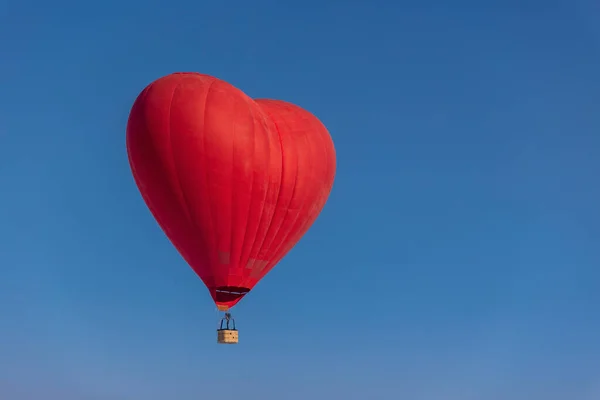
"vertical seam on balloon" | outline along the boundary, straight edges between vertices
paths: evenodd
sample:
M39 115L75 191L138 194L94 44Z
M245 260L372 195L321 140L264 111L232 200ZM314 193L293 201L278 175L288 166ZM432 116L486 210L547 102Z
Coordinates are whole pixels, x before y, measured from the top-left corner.
M313 207L312 213L310 213L298 229L296 234L298 237L297 241L304 237L312 225L316 221L326 202L329 193L331 189L330 185L327 186L327 194L324 198L322 186L315 196L313 201L315 202L314 206L318 206L320 203L320 207ZM325 177L329 176L331 167L330 146L325 144L324 142L329 134L324 125L322 127L318 126L316 127L324 129L315 129L315 125L323 125L312 120L310 132L320 132L319 138L320 146L317 146L317 149L324 149L325 157L327 164L325 171ZM286 254L279 249L276 259L281 260ZM311 145L311 150L315 149ZM312 173L316 172L313 168Z
M231 118L232 127L231 166L231 170L230 183L229 187L231 190L230 213L229 223L230 227L229 232L229 241L230 241L228 250L229 254L229 264L227 269L226 286L230 286L232 267L232 261L231 257L233 253L234 239L234 220L236 219L235 204L236 193L235 192L235 154L236 132L236 113L237 103L234 99L232 113L234 117Z
M209 208L209 220L211 237L216 241L214 215L211 196L210 183L210 174L208 168L204 168L205 172L206 192ZM206 119L206 112L208 101L212 87L215 82L213 78L210 82L206 91L206 95L204 105L202 112L203 120L203 132L205 131ZM206 134L202 134L203 153L204 159L206 162ZM214 271L210 267L213 282L213 286L217 286L216 277ZM214 254L209 254L209 262L213 268L213 258ZM218 247L218 240L216 240L217 246L210 246L211 250ZM211 295L214 288L209 288Z
M248 258L247 264L249 263L255 247L257 243L258 233L264 218L265 218L265 207L267 199L272 189L271 181L272 177L270 169L271 164L272 150L273 145L271 132L267 131L267 136L266 134L268 154L265 165L268 172L266 184L267 186L263 196L261 208L257 225L252 242L249 247ZM242 282L244 287L249 287L250 284L252 271L249 274ZM261 113L264 119L271 119L258 103L254 103L258 105ZM248 269L252 270L260 251L260 245L255 252L256 256L253 263ZM256 147L256 120L253 116L254 142ZM263 243L269 228L268 226L262 239ZM276 128L277 139L279 142L279 135Z
M313 120L311 128L311 132L320 132L319 137L320 146L317 146L317 149L324 149L325 157L327 163L327 167L325 170L325 176L329 176L330 162L330 146L326 145L323 143L326 138L325 134L329 135L328 132L324 126L318 122ZM312 211L312 213L309 218L307 218L305 222L298 231L303 236L317 219L325 203L324 203L319 207L315 207ZM319 204L323 196L323 189L321 185L320 191L315 195L315 206ZM328 191L331 189L327 187ZM314 125L318 125L315 127Z
M254 195L253 195L255 179L256 147L256 121L253 113L251 113L252 121L252 142L253 146L252 159L252 176L250 186L250 201L248 206L246 222L244 233L241 243L240 254L237 264L240 269L240 272L244 271L245 266L242 267L242 259L244 251L244 246L248 232L248 224L250 217L250 215L254 201ZM257 231L260 226L260 221L264 207L264 198L262 202L261 212L255 233L252 242L255 240ZM252 249L252 244L250 250L248 254L250 254ZM265 190L265 198L267 192Z
M257 255L261 253L266 240L269 235L279 205L280 205L282 189L281 191L281 184L283 180L285 165L285 158L283 142L278 124L275 120L266 110L262 109L267 118L269 118L273 124L275 128L279 142L281 157L281 167L279 183L279 188L271 219L260 244L256 251ZM249 276L244 282L244 285L248 285L250 278ZM264 208L263 211L264 214Z
M174 148L172 140L172 120L171 116L172 112L172 108L177 91L181 88L182 83L181 82L175 85L168 109L168 128L167 130L168 134L169 152L173 166L175 178L181 199L183 203L183 207L187 217L190 224L195 228L196 226L194 218L192 216L191 209L188 202L184 192L179 174L179 170L177 166L176 158L174 152Z
M296 191L298 179L299 158L296 150L296 172L294 179L294 183L292 187L292 192L289 200L285 209L285 213L281 222L274 232L268 247L272 245L280 231L286 220L288 212L290 205L294 198ZM277 262L278 261L272 258L264 269L263 278L270 271ZM290 132L289 127L284 119L283 122ZM291 145L290 149L293 148L295 152L295 147ZM282 146L282 155L283 153L283 144ZM277 253L273 252L271 253L274 255Z
M296 233L297 234L303 231L311 218L307 218L294 232L294 228L306 205L308 200L312 198L307 195L302 200L301 205L298 210L298 213L292 222L290 229L277 247L273 253L273 264L270 269L280 261L285 254L281 255L282 252L285 248L287 242L292 234ZM308 174L309 182L315 182L314 172L315 174L314 162L309 162L309 169L310 173ZM307 137L306 138L306 131L304 136L306 143L309 143L308 159L312 160L314 154L313 147ZM268 273L269 269L265 272Z

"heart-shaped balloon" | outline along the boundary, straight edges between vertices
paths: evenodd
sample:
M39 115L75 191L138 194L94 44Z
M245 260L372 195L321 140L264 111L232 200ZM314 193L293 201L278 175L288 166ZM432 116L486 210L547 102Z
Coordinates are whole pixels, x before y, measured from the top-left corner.
M300 107L279 100L254 100L232 85L211 76L195 73L175 73L161 78L148 85L137 98L131 110L127 127L127 150L134 179L149 209L172 243L206 285L219 309L226 310L233 306L247 293L275 266L309 229L326 203L334 181L336 165L335 149L328 131L316 117Z

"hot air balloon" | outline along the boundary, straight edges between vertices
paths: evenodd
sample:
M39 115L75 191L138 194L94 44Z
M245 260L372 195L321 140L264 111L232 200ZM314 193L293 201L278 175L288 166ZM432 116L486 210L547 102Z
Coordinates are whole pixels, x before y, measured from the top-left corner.
M311 113L295 105L279 100L253 99L229 83L208 75L197 73L173 73L150 83L137 97L130 112L126 133L126 145L132 174L146 205L168 238L207 287L218 309L227 312L218 331L218 343L238 343L238 334L229 312L290 250L308 230L324 207L333 185L336 168L336 158L333 142L325 126Z

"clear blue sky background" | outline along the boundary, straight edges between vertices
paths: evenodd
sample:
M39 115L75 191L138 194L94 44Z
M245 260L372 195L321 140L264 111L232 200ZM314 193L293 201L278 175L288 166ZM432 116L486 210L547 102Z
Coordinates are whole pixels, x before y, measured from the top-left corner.
M402 1L113 1L100 2L3 0L0 4L0 398L8 400L173 400L210 399L225 393L247 399L596 400L600 397L600 191L598 186L600 141L600 8L594 0ZM130 175L125 146L125 124L134 98L150 81L174 71L200 71L225 79L255 97L281 98L312 110L330 129L338 151L338 174L330 200L312 230L234 311L242 334L240 346L218 346L215 342L216 311L204 286L173 248L147 210Z

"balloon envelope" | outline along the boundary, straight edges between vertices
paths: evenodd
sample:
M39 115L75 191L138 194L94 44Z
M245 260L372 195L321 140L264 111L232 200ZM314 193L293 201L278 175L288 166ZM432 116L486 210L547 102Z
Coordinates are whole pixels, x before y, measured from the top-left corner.
M325 204L333 184L336 166L335 150L327 129L314 115L296 105L276 100L254 100L232 85L211 76L195 73L176 73L161 78L148 85L137 98L132 108L127 125L127 149L132 173L143 198L155 218L172 243L205 284L218 307L225 310L233 306L269 272L299 240L313 223Z

